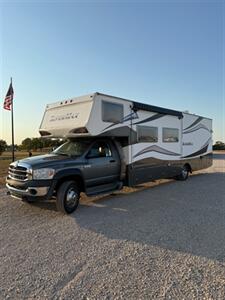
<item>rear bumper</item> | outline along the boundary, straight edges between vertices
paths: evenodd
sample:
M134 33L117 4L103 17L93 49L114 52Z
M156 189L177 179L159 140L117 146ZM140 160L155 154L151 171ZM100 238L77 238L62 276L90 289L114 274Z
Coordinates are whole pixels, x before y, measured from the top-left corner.
M55 181L53 180L42 180L38 181L36 180L28 181L25 183L18 182L7 177L6 182L6 186L10 195L17 198L25 200L29 198L29 200L44 199L49 199L52 197L54 190L55 185Z

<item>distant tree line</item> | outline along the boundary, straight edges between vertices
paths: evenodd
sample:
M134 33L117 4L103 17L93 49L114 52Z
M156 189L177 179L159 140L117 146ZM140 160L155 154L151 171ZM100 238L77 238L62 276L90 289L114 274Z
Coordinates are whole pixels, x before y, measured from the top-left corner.
M21 145L18 146L18 150L22 150L31 151L31 150L35 151L40 150L40 151L45 148L53 148L57 147L63 143L65 141L58 139L53 139L55 140L40 138L27 138L22 141Z
M213 150L225 150L225 143L224 143L220 141L216 141L216 142L213 146Z
M15 152L16 151L44 151L44 149L51 149L57 147L63 143L64 143L64 141L60 139L56 139L52 140L50 139L46 139L39 137L41 138L27 138L22 141L21 145L14 145ZM3 152L7 151L11 151L12 149L12 145L7 145L6 141L0 139L0 156Z
M1 139L0 140L0 156L5 150L6 152L7 145L6 141L5 141Z

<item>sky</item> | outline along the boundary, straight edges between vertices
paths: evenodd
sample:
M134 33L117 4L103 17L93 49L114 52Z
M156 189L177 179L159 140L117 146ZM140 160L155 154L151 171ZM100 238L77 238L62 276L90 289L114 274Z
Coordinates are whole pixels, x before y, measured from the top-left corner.
M2 105L11 77L13 78L14 102L15 142L19 145L24 138L39 136L38 130L46 105L49 103L98 91L103 93L164 107L199 114L213 119L214 141L220 140L225 141L225 20L225 2L221 0L193 0L106 1L0 1L0 94ZM11 129L10 112L0 109L0 138L11 144Z

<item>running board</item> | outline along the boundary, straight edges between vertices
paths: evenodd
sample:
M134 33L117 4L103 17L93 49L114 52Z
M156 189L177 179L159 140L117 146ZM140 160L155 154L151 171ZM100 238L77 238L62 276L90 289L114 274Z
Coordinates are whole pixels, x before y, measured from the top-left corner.
M111 183L110 183L87 188L86 191L86 195L88 196L92 196L100 194L107 193L113 191L122 189L123 185L124 184L120 181L115 182Z

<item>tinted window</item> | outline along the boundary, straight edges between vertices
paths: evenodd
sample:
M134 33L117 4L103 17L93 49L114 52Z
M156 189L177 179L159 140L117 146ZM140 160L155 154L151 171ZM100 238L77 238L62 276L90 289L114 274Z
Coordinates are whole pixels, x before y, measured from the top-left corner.
M174 128L163 128L163 142L178 142L179 140L179 130Z
M118 123L122 121L123 117L123 105L121 104L114 103L110 102L102 101L102 120L105 122Z
M110 157L112 156L111 151L111 150L108 144L103 142L98 142L96 143L95 143L91 149L88 154L88 158L93 158L106 157Z
M141 126L137 126L138 140L140 142L157 142L158 140L158 129L157 127Z

